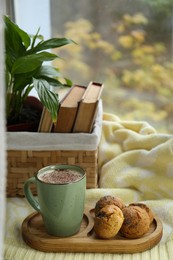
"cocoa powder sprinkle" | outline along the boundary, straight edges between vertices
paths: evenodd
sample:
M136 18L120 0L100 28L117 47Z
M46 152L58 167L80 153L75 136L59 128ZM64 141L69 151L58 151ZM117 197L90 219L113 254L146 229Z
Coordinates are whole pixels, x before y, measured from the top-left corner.
M80 178L81 180L82 175L78 172L74 170L68 169L56 169L56 170L43 173L44 174L39 175L39 179L44 182L47 183L58 184L62 184L74 182L79 180Z

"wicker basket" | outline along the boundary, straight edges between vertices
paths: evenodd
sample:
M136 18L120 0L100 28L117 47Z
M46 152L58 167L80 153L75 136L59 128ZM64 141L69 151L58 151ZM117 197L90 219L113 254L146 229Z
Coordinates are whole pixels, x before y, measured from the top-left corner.
M87 188L96 188L98 185L98 150L101 136L102 126L102 104L100 101L93 131L91 134L79 133L62 134L42 133L20 132L7 132L7 162L8 166L7 179L7 197L24 196L23 187L25 181L36 174L38 170L46 166L56 164L69 164L82 166L86 172ZM36 196L36 187L31 186L32 191Z
M8 165L7 188L7 196L10 197L16 197L14 196L20 197L24 196L23 189L24 182L30 177L34 176L37 171L43 167L54 164L72 164L78 165L85 169L86 173L87 184L87 188L97 188L98 179L97 168L98 152L97 150L93 151L33 151L21 151L11 150L7 151L8 161ZM36 194L36 188L34 185L31 189L34 194Z

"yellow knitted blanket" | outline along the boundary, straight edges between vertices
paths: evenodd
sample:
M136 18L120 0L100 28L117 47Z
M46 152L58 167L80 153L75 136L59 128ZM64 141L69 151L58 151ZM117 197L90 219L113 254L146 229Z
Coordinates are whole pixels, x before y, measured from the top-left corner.
M6 226L4 260L33 260L37 259L41 260L74 259L108 259L131 260L135 259L150 260L173 260L173 136L166 134L158 134L155 129L145 122L127 121L123 121L114 115L110 114L104 114L103 119L103 126L101 142L99 148L99 189L87 189L86 198L86 203L91 207L95 206L95 202L102 196L107 195L120 196L127 204L132 202L141 201L147 204L156 213L163 223L163 236L159 244L151 249L141 253L129 254L118 254L80 253L43 253L32 249L23 242L21 235L21 224L25 217L34 210L28 204L25 199L15 198L7 199L7 221Z
M99 156L99 165L101 169L100 174L100 187L105 188L130 188L139 191L143 199L162 199L164 198L173 199L173 136L171 135L158 134L151 126L144 122L120 121L117 117L107 114L104 116L102 137Z

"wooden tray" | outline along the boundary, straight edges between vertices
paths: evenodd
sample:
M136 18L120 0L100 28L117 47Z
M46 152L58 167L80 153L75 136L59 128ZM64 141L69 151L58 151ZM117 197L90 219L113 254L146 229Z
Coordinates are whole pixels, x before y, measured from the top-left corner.
M95 234L93 230L94 221L94 217L93 210L86 208L80 230L76 235L69 237L63 238L52 236L47 234L45 230L41 215L37 212L31 214L23 221L22 226L22 235L25 242L31 247L37 250L45 252L83 252L114 253L132 253L141 252L150 249L156 245L161 240L162 234L162 223L156 215L153 221L147 234L140 238L136 239L129 239L125 238L119 234L116 235L114 239L108 240L102 239L98 239Z

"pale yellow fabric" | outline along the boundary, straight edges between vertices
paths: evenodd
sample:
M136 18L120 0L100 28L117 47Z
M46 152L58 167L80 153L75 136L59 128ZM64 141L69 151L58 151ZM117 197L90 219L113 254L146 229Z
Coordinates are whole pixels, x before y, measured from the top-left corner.
M108 194L121 197L126 204L136 201L142 201L152 208L152 209L159 217L163 224L163 236L159 244L150 250L141 253L131 254L110 254L78 253L43 253L32 249L23 242L21 235L21 224L25 217L34 210L28 204L25 199L13 198L7 200L7 215L5 243L5 252L4 259L11 260L59 260L73 259L88 260L92 259L121 260L173 260L173 135L159 134L150 125L145 122L122 121L117 117L111 114L104 114L103 121L103 126L102 137L99 149L99 184L100 188L87 190L86 197L86 202L90 207L94 207L95 203L100 197Z
M132 188L140 191L144 199L148 199L173 198L173 135L158 134L151 126L144 122L123 121L111 114L104 114L103 128L101 145L100 146L99 161L100 169L100 179L99 186L105 188Z

